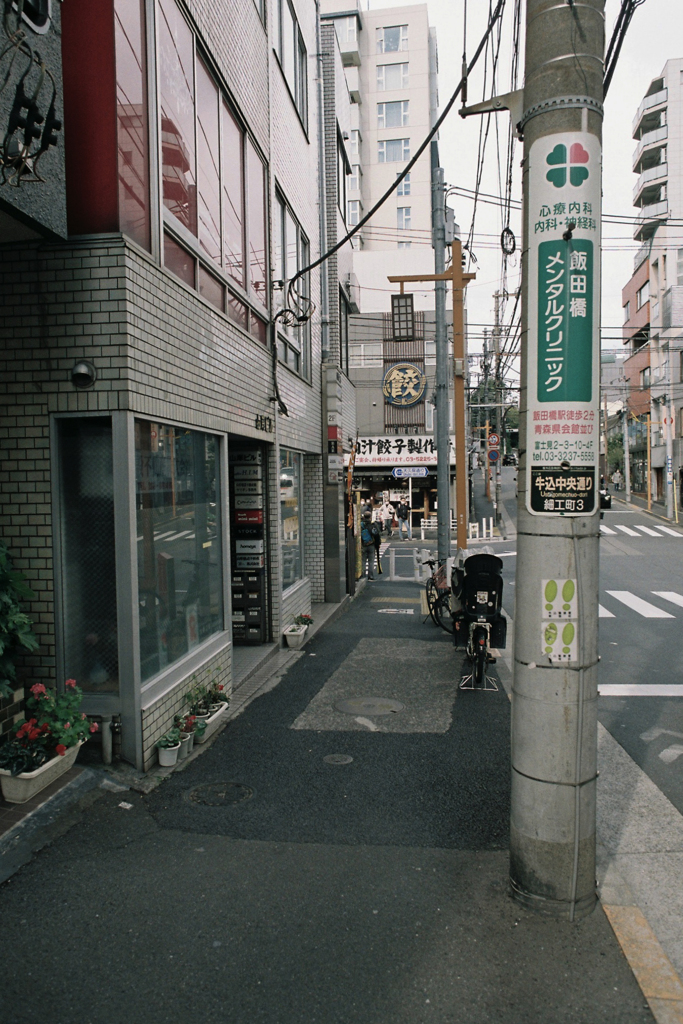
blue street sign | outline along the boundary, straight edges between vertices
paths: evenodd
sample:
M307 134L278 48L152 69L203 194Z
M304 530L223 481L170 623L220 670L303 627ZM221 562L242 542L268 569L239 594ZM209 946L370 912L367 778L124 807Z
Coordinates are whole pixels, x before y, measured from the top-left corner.
M402 478L421 478L429 476L429 471L427 467L396 467L392 469L392 476L397 479Z
M495 449L491 449L488 453L488 458L491 463L494 463L499 460L500 454L499 450Z

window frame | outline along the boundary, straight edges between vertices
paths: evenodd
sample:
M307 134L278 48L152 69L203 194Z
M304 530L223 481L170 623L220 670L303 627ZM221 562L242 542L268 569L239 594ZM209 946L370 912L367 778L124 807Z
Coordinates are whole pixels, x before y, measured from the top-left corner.
M405 127L409 126L409 100L392 100L390 101L382 101L377 103L377 130ZM399 124L387 124L387 107L399 108Z
M185 21L192 39L193 55L194 122L194 174L197 190L197 210L199 210L199 148L197 144L199 125L197 86L199 61L217 92L218 108L218 175L220 230L220 263L213 260L203 248L199 235L199 215L196 235L178 219L163 201L163 171L161 130L157 141L159 206L161 213L159 262L164 269L198 294L216 310L228 318L231 324L238 327L261 344L264 324L267 344L267 326L270 321L270 298L268 284L270 272L269 197L269 168L252 133L230 100L228 91L215 71L211 60L201 46L201 42L176 0L171 0ZM225 116L231 116L240 134L239 173L241 184L241 257L242 277L239 281L227 270L226 245L226 205ZM265 263L264 302L252 286L250 254L252 239L250 228L250 189L247 171L248 154L251 149L263 167L263 207ZM166 263L164 253L165 235L194 261L194 285L177 276ZM222 286L224 293L222 306L218 306L199 291L200 273L207 273ZM246 328L230 312L231 298L247 308ZM159 93L156 98L156 116L161 122L161 97ZM158 51L154 59L159 66L162 56Z
M342 132L338 125L337 131L337 206L345 224L346 222L347 180L351 172L351 165L349 161Z
M308 55L295 10L290 0L277 0L276 21L276 34L274 50L285 82L305 133L308 132ZM293 49L292 58L292 82L287 71L288 61L285 49L284 14L285 4L289 11L293 25L292 36Z
M406 231L411 229L411 213L412 209L411 205L406 207L397 207L397 230L404 230Z
M281 189L276 185L273 219L278 218L280 222L275 231L275 239L280 239L280 264L277 266L278 258L274 239L273 268L274 280L283 280L282 303L278 309L283 307L289 280L287 276L288 248L288 220L294 227L296 238L296 272L310 263L310 241ZM276 340L278 362L305 381L311 382L311 348L310 320L298 327L287 327L278 320ZM311 290L310 271L299 280L301 291L305 298L310 298Z
M408 162L410 159L410 138L378 140L378 163L383 163ZM391 144L401 144L402 154L400 158L396 158L387 159L387 146Z
M278 470L279 525L282 526L282 503L281 482L283 471L283 454L287 453L298 458L299 473L297 503L298 533L298 540L300 575L285 587L283 571L283 587L282 594L283 598L293 589L301 584L307 577L305 559L304 530L304 487L305 457L304 453L285 446L280 446L280 452ZM281 551L285 550L285 542L283 532L280 536Z
M376 27L376 53L381 54L388 53L403 52L408 49L408 23L395 25L381 26ZM386 50L384 33L393 29L399 29L399 46L395 49Z
M396 62L385 64L378 64L377 68L376 83L377 91L396 91L399 89L405 89L409 88L409 62ZM386 69L390 67L401 67L401 80L400 85L393 87L387 87L386 82Z
M349 227L357 225L362 218L362 204L359 199L347 200L347 212L346 225ZM352 207L354 208L352 213Z
M409 171L397 186L397 197L411 196L411 174ZM401 172L397 172L397 177L399 176Z
M644 283L636 292L636 311L639 311L650 300L649 279L644 282Z

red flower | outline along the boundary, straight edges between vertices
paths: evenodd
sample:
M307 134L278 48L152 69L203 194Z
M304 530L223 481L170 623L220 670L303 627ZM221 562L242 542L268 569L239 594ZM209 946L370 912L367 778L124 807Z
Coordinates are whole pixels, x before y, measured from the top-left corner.
M50 728L48 723L44 723L41 727L41 733L49 732Z
M30 689L30 691L37 700L42 694L46 694L46 687L42 684L34 684Z
M221 691L224 689L224 685L222 684L221 683L218 687L218 690Z
M68 688L76 688L77 683L75 679L70 679L66 680L65 685Z
M89 733L94 733L98 731L99 727L97 723L92 723L89 728Z
M62 744L58 744L55 749L56 753L60 756L64 756L67 750L66 746Z

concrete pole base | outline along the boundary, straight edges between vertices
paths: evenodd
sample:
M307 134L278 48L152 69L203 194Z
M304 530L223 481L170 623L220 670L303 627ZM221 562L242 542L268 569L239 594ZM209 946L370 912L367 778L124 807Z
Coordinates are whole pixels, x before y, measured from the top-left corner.
M530 838L517 831L513 826L511 830L510 855L510 877L511 893L514 899L528 909L554 917L577 920L590 914L595 908L597 901L595 873L595 835L582 839L579 846L578 875L575 900L572 913L572 885L574 854L573 842L556 843ZM557 884L558 877L565 882L560 888Z

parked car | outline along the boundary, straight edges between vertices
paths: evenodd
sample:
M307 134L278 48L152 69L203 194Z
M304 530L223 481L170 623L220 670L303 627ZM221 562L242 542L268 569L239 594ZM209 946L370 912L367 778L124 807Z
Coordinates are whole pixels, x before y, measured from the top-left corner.
M502 462L502 466L517 466L518 462L518 459L516 454L512 452L508 452L503 455Z

